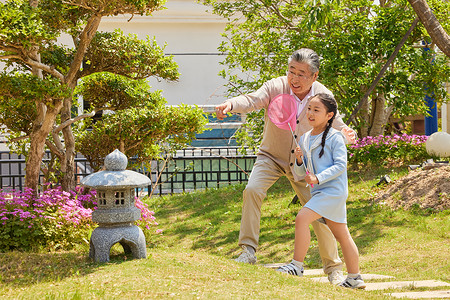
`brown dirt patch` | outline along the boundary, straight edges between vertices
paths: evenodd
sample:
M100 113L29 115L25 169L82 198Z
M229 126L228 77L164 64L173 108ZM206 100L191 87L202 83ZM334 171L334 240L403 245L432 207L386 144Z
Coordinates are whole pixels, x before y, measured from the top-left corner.
M421 168L410 171L408 175L389 183L385 190L379 192L374 200L379 203L382 203L394 209L404 208L409 209L414 206L418 205L422 208L427 209L427 208L439 211L450 209L450 165L425 170Z

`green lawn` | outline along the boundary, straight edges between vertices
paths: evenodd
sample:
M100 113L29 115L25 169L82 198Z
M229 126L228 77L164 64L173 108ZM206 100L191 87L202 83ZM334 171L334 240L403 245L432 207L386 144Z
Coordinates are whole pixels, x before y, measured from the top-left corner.
M270 189L263 207L260 246L258 253L259 265L252 266L235 263L232 259L239 253L237 242L239 232L243 185L236 185L187 194L147 199L163 231L161 235L153 235L148 241L148 259L132 260L122 254L120 247L113 249L111 263L97 264L88 259L88 249L86 245L78 251L59 253L25 253L15 252L0 254L0 298L21 299L157 299L163 298L186 299L390 299L383 294L390 291L354 291L302 278L296 278L278 273L260 265L268 263L288 262L292 257L294 233L294 218L301 205L289 205L294 195L287 180L282 178ZM450 211L432 213L418 209L411 211L394 211L371 201L378 190L385 187L374 187L380 175L388 173L393 180L408 172L403 169L389 170L388 169L349 171L350 195L348 202L348 225L355 241L359 248L362 273L374 273L395 276L395 280L423 280L432 279L450 282ZM306 261L307 268L321 268L317 245L314 236Z

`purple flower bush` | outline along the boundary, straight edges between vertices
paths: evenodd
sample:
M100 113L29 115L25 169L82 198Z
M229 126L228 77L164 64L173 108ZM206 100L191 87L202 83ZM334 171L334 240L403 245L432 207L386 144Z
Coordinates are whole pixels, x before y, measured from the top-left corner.
M143 231L144 234L146 238L146 240L147 244L150 240L153 234L154 233L158 234L162 233L162 229L158 229L154 232L152 231L151 226L157 226L158 224L155 217L154 216L154 211L151 211L146 203L142 202L140 198L136 197L135 198L135 206L139 209L141 210L141 217L140 219L136 221L136 225L140 227Z
M69 250L81 245L88 245L89 235L96 226L91 220L92 212L96 207L95 197L96 193L93 189L87 193L82 187L77 187L75 191L67 192L63 191L59 188L49 189L35 197L32 189L27 189L23 192L19 191L5 192L0 190L0 252L3 252L16 249L21 250ZM136 206L142 211L141 218L137 223L145 232L150 230L150 225L157 225L153 212L149 210L147 205L136 198Z
M374 136L368 136L357 140L356 143L348 146L349 163L354 165L371 163L380 165L393 164L400 164L412 162L420 163L431 156L426 151L425 143L429 136L419 135L413 135L401 134L403 135L382 136L384 135Z

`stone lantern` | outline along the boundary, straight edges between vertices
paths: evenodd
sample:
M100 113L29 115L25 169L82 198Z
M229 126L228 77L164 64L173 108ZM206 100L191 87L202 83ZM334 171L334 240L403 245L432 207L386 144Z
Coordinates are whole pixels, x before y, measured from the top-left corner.
M93 188L97 191L97 208L92 214L92 220L100 225L91 234L89 256L97 262L108 262L111 247L117 243L121 244L125 253L131 253L134 258L146 258L146 244L145 237L141 229L133 223L141 217L141 212L135 205L135 188L147 186L150 184L150 179L144 175L130 170L126 170L128 160L125 155L117 149L105 157L104 164L106 170L94 173L84 178L81 182L82 186Z

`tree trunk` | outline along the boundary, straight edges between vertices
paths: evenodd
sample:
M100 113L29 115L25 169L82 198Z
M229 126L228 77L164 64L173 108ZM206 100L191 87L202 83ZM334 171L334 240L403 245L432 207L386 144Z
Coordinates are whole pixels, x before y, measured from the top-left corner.
M77 76L85 53L95 34L96 33L101 20L101 16L95 15L89 19L84 29L79 36L79 42L77 52L73 61L71 64L69 71L65 77L65 83L74 90L77 83ZM75 143L71 125L63 127L62 131L64 138L64 144L65 148L63 161L61 163L61 169L63 176L61 184L64 191L74 190L76 185L75 178L75 154L76 156L75 147ZM61 113L61 124L71 119L72 98L66 98Z
M369 100L362 102L358 113L358 117L359 121L355 122L357 123L359 128L358 137L361 138L365 137L368 135L370 120L370 102ZM365 94L367 90L367 86L361 86L360 89Z
M26 163L26 168L25 183L26 187L33 189L36 192L38 188L41 165L44 153L45 142L49 133L52 129L59 111L62 103L57 103L53 109L47 111L44 119L41 125L35 124L33 130L30 136L30 148L28 156Z
M371 136L376 136L380 135L384 133L384 127L386 123L386 116L385 112L386 102L384 95L380 94L373 100L373 104L372 119L371 126L369 134Z
M26 164L25 187L33 189L36 194L39 182L40 169L44 151L45 141L49 132L44 126L44 122L46 117L47 109L45 105L39 101L35 101L37 113L36 119L33 123L33 127L30 136L30 148ZM33 46L30 54L33 59L40 62L39 46ZM42 70L33 67L31 71L33 75L43 79ZM34 8L37 8L39 2L35 0L30 0L29 5Z
M445 31L435 16L425 0L407 0L413 8L415 12L426 29L433 41L446 56L450 57L450 37Z
M64 138L64 142L65 148L63 161L61 163L61 170L63 175L61 183L62 189L66 191L74 190L76 185L75 180L75 171L76 173L75 164L75 154L76 156L75 147L75 143L73 133L70 125L65 127L62 131ZM71 118L71 110L72 102L70 98L65 100L63 107L61 111L61 123Z

